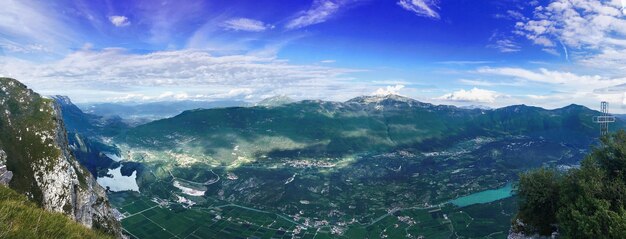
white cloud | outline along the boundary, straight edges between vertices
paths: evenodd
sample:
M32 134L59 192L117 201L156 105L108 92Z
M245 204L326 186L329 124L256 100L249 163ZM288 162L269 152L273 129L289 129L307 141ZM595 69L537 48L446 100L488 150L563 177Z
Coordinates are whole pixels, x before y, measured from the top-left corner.
M114 26L118 27L122 27L129 26L131 23L129 19L125 16L119 16L115 15L113 16L109 16L109 20Z
M43 45L39 44L22 44L18 43L5 39L0 39L0 48L6 52L17 53L29 54L30 53L49 53L52 51L51 50Z
M489 103L494 103L498 98L503 96L497 92L493 91L476 88L469 90L465 90L463 89L441 96L435 99L441 100L463 102Z
M100 101L128 96L148 100L160 97L179 98L183 97L213 99L223 97L254 97L270 94L287 94L295 97L344 100L348 97L366 94L376 89L375 85L367 83L357 83L348 75L359 70L322 66L317 64L307 65L291 64L284 60L271 57L267 58L249 55L214 56L204 51L193 50L165 51L143 54L128 53L123 49L105 49L100 51L82 50L70 54L62 59L46 63L37 63L0 56L0 74L18 79L43 94L67 94L76 98L76 101ZM161 94L168 91L176 93L165 95Z
M608 101L614 104L621 104L623 92L626 92L626 77L620 77L610 78L597 75L582 75L570 72L549 70L544 68L540 68L536 70L506 67L496 68L485 67L477 69L474 73L484 74L493 77L503 77L510 80L519 81L525 83L521 86L532 90L533 94L528 94L524 96L519 96L518 100L529 104L533 104L548 107L561 107L573 103L583 104L593 107L600 101Z
M263 23L262 21L254 20L255 19L241 18L233 18L235 19L230 19L224 22L222 26L226 29L240 31L261 32L274 27L273 25Z
M419 16L432 18L436 19L440 19L440 14L435 10L438 9L437 0L400 0L396 3L406 10L413 12Z
M616 0L607 1L587 0L556 0L545 6L535 7L533 19L517 22L515 32L533 41L533 43L544 47L544 51L554 55L557 51L557 41L561 44L567 60L571 57L578 63L596 68L613 70L613 73L618 72L611 67L626 65L626 54L612 54L626 49L626 19L623 12L624 6L624 1ZM624 72L623 68L618 71Z
M518 80L510 81L502 81L494 82L496 81L477 80L463 79L458 80L461 84L475 86L484 86L482 87L489 86L522 86L523 84L522 82Z
M518 22L516 25L520 33L532 40L543 37L562 41L569 46L574 47L580 47L599 48L606 44L610 44L610 40L615 38L616 34L622 35L626 34L626 19L622 18L623 14L619 11L619 6L613 1L579 0L557 0L544 7L537 7L535 11L535 19L524 22Z
M0 46L4 50L11 52L25 53L29 53L41 51L48 52L53 51L61 51L70 47L70 44L75 42L77 37L74 30L58 19L63 19L56 11L50 10L51 6L46 6L47 2L36 2L29 0L2 0L0 4Z
M514 19L523 20L527 20L527 19L523 14L518 11L512 10L508 10L507 12L508 16L509 16Z
M566 70L550 70L543 68L532 70L517 68L481 68L476 71L478 73L518 80L542 89L532 89L534 94L525 96L525 100L532 102L537 102L543 105L551 105L576 102L594 106L596 101L606 100L614 104L622 103L622 98L625 91L626 77L626 15L623 10L626 0L554 0L542 6L536 5L532 16L526 19L521 19L515 25L515 33L528 39L546 53L563 57L565 61L573 62L574 66Z
M402 85L396 85L392 86L388 86L385 88L379 88L371 94L374 95L400 95L400 90L401 90L406 86Z
M324 22L326 21L338 13L341 6L342 6L342 2L329 0L315 0L312 5L308 10L300 12L291 20L284 26L288 29L296 29Z
M477 73L493 75L506 76L516 79L520 79L544 84L557 85L563 89L561 90L591 90L604 87L614 86L620 84L626 83L626 78L616 78L610 79L597 75L579 75L571 72L553 71L543 68L533 71L521 68L504 67L498 68L485 67L477 69Z
M580 63L594 68L602 68L615 70L619 74L623 75L626 70L626 48L622 49L606 48L608 49L603 49L600 53L586 57L586 58L579 60Z

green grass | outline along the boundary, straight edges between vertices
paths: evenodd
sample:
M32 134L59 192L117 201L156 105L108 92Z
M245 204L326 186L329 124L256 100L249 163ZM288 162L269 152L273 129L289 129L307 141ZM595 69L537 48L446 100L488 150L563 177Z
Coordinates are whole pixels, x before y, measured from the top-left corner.
M127 205L126 205L119 209L122 213L126 212L130 214L134 214L147 209L156 205L154 202L146 200L136 200L138 201L133 201Z
M109 236L89 229L73 221L67 217L59 213L48 212L40 208L35 204L27 200L26 197L4 186L0 186L0 238L112 238Z
M258 212L232 206L227 206L219 208L207 209L196 208L175 210L177 209L157 207L150 208L145 203L145 198L136 198L135 203L131 203L121 208L122 212L130 207L135 211L142 208L141 212L128 217L122 220L123 228L134 237L141 238L169 238L175 236L182 238L214 238L219 236L225 238L245 237L270 238L291 238L292 234L287 231L295 229L295 224L280 218L274 214ZM221 219L215 218L219 215Z
M122 220L123 228L134 237L141 238L167 238L175 236L181 238L293 238L341 238L379 238L383 236L390 238L404 238L409 234L413 237L423 236L427 238L449 238L454 235L463 238L504 238L508 233L512 216L516 210L517 197L513 197L485 204L477 204L461 208L450 205L446 205L439 210L425 209L408 209L394 213L371 225L358 223L348 225L343 235L334 235L330 233L330 227L321 227L319 231L312 226L295 235L293 234L296 224L281 218L273 213L266 213L234 206L205 207L201 206L195 206L189 209L175 209L178 207L148 207L146 198L126 195L126 204L122 209L134 205L140 208L148 209ZM408 217L413 222L409 223L400 221L398 217ZM117 197L125 197L120 193ZM447 221L444 214L450 219Z

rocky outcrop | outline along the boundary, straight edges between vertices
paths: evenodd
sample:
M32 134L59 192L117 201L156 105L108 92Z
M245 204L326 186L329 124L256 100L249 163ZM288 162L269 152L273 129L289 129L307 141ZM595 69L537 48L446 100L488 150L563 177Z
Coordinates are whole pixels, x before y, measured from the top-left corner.
M6 78L0 78L0 149L2 153L0 165L4 162L7 172L12 172L12 177L7 180L10 187L27 196L47 210L63 213L86 226L121 237L120 223L114 217L104 190L97 184L93 176L83 167L79 163L70 152L67 140L67 135L58 105L52 100L43 98L15 80ZM0 176L0 182L6 177Z
M554 239L558 238L558 235L556 234L552 236L548 237L549 236L531 235L525 235L524 233L518 232L510 232L508 236L507 235L507 239Z
M11 180L13 175L12 172L7 170L6 165L6 153L2 150L0 150L0 185L7 186L10 181Z
M507 239L555 239L559 238L559 236L558 232L553 232L551 236L542 236L537 234L529 235L523 232L525 227L526 227L526 224L519 219L516 219L509 232Z

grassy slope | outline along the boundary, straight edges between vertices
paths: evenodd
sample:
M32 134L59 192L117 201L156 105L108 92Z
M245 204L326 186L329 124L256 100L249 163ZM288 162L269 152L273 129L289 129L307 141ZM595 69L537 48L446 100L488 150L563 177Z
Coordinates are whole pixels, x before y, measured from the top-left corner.
M112 238L101 233L93 231L73 221L60 213L54 213L45 211L32 202L28 201L26 197L4 186L0 186L0 238Z

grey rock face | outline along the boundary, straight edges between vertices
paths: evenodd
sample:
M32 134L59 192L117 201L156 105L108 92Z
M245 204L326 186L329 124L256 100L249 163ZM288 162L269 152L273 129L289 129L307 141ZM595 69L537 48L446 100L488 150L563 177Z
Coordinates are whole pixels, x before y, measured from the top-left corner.
M15 190L27 196L46 210L62 213L87 227L97 229L121 237L121 227L113 214L104 190L96 182L94 178L75 158L70 152L67 139L67 134L61 115L59 106L52 100L43 98L16 80L5 78L0 78L0 184L7 184Z
M2 185L7 186L12 178L13 177L13 173L12 172L7 170L6 165L6 157L7 159L6 153L2 150L0 148L0 185Z
M49 175L41 185L50 185L57 184L56 187L48 187L43 191L45 199L47 194L52 200L48 200L48 204L45 204L49 209L65 213L73 217L73 219L90 228L96 228L107 231L119 236L121 233L120 225L114 216L104 189L99 185L91 174L83 167L79 163L70 152L65 128L61 119L60 109L57 104L54 104L54 111L58 121L55 141L62 153L56 166L59 170L54 170L46 172L42 171L42 175ZM58 185L57 182L63 182L70 186L64 191L57 191L64 185ZM66 205L61 205L57 202L66 202ZM52 179L56 176L61 176L56 179ZM64 195L68 195L65 201Z

